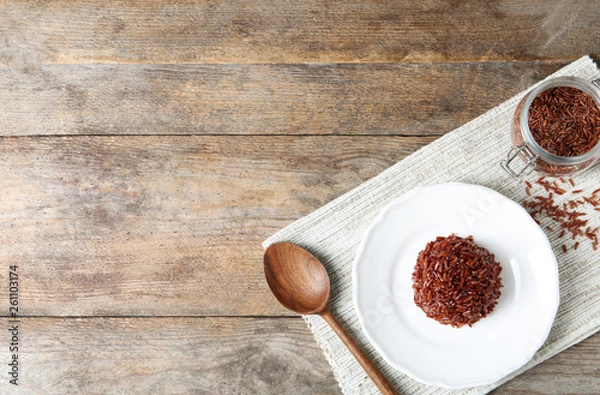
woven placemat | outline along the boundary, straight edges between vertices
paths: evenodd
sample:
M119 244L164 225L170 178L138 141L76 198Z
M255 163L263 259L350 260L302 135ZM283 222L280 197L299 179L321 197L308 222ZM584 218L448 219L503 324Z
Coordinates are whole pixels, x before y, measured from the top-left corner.
M528 198L525 185L514 182L498 165L510 149L509 122L518 103L525 91L468 123L433 142L371 179L312 213L281 230L264 242L264 248L277 241L288 241L304 247L321 259L328 271L331 281L331 310L367 352L402 394L485 394L513 377L597 332L600 327L600 254L592 249L591 243L583 240L576 250L571 246L567 253L563 252L563 240L549 218L541 218L541 225L545 230L558 260L560 281L560 306L552 329L546 342L528 363L518 371L491 385L463 390L450 390L423 384L414 380L388 365L377 353L363 334L353 305L352 294L352 266L362 236L377 214L392 200L418 186L454 181L482 185L493 189L521 204ZM319 316L304 316L306 321L329 362L344 394L378 394L378 390L333 332ZM600 73L591 59L586 56L570 64L548 77L575 76L590 80L600 77ZM600 164L571 179L578 189L591 192L600 186ZM600 225L600 212L587 207L587 218L592 229ZM573 198L571 190L556 199L558 203ZM533 189L540 186L533 182Z

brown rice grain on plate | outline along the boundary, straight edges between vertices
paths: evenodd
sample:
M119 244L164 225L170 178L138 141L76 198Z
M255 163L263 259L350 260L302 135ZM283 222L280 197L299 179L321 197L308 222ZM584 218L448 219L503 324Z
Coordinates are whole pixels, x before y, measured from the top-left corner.
M500 275L502 267L488 250L475 244L471 235L464 239L453 234L447 237L438 237L427 244L424 250L420 252L412 276L415 303L430 317L445 325L450 325L457 328L466 324L470 326L488 314L494 309L501 294L502 281Z

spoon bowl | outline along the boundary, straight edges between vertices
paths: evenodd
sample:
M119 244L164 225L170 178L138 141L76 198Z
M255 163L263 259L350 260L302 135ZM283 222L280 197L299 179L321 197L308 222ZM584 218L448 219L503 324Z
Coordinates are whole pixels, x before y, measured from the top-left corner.
M320 261L309 252L293 243L279 242L268 247L264 255L264 272L269 287L276 298L283 306L292 311L302 314L318 314L328 323L383 394L398 394L394 388L368 356L331 313L328 307L330 292L330 284L329 277L325 268Z
M327 272L323 265L309 252L295 245L288 243L277 243L266 250L264 258L264 269L267 282L276 299L286 308L301 314L317 314L325 309L329 300L330 290L330 284Z

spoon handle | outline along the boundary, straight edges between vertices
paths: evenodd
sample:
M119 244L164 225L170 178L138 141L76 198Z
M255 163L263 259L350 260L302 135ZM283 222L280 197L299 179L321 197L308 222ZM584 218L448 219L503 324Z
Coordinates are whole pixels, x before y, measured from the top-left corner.
M398 395L398 393L388 380L385 377L368 356L332 314L327 306L324 310L319 313L335 332L344 344L353 355L380 391L385 395Z

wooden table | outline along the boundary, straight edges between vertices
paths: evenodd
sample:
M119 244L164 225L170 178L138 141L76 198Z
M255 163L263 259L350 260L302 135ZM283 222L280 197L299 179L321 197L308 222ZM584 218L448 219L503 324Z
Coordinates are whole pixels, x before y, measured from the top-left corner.
M261 242L271 234L368 179L422 147L581 56L600 57L600 9L595 1L549 2L362 1L156 1L98 2L86 1L4 1L0 6L0 189L1 293L0 394L340 394L329 366L302 319L280 307L270 293L263 277ZM600 387L600 335L595 335L496 390L493 394L597 394ZM9 383L10 342L18 342L18 387ZM18 274L18 290L9 291L10 272ZM19 307L16 317L8 317L15 300Z

